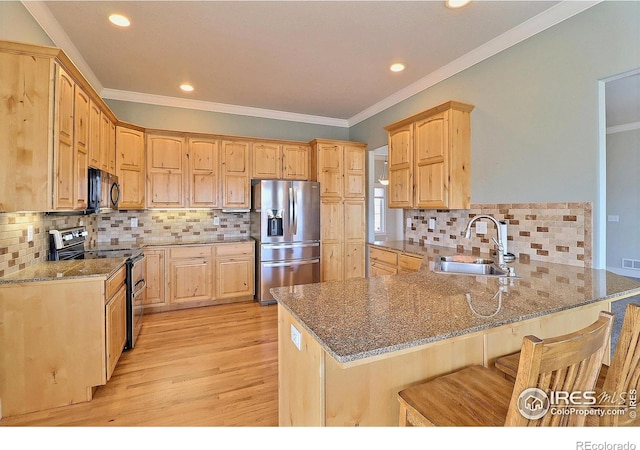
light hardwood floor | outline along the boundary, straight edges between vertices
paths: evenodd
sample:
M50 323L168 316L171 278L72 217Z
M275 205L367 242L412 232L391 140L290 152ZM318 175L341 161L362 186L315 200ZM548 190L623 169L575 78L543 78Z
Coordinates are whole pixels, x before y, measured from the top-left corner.
M143 328L136 346L133 350L124 352L110 381L97 389L92 401L43 411L0 419L0 426L278 426L277 333L277 309L276 305L263 307L254 302L248 303L215 306L145 315Z

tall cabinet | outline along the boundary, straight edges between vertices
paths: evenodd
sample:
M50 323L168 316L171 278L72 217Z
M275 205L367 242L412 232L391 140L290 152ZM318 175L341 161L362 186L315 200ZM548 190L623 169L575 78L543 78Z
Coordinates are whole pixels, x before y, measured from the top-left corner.
M366 208L365 196L366 188L366 143L317 139L311 142L312 155L311 160L311 180L320 182L321 196L321 259L322 281L334 281L365 276Z

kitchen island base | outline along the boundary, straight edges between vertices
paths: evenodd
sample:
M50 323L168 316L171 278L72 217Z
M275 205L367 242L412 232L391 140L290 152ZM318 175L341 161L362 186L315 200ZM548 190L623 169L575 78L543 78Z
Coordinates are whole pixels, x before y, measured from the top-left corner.
M477 363L491 368L496 358L520 350L523 336L532 335L543 338L564 334L585 327L596 320L600 311L611 311L611 302L625 297L619 297L536 317L531 319L435 341L430 343L343 363L337 361L281 303L278 307L279 407L279 426L397 426L399 414L398 392L407 387ZM300 333L300 350L292 340L292 330ZM605 360L610 361L607 353Z

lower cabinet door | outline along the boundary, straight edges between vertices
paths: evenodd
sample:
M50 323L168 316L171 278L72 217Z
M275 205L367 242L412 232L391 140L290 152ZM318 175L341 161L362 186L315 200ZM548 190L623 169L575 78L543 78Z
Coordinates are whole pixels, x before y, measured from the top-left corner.
M183 260L173 260L170 262L171 272L171 290L170 303L177 303L209 300L213 298L212 285L212 276L213 272L210 258L204 259L195 258Z
M221 299L233 297L254 296L254 258L232 258L230 259L218 259L216 262L216 270L217 278L216 282L217 292L217 298Z
M107 366L107 380L109 380L121 355L126 343L126 287L123 285L113 297L109 301L106 306L106 334Z

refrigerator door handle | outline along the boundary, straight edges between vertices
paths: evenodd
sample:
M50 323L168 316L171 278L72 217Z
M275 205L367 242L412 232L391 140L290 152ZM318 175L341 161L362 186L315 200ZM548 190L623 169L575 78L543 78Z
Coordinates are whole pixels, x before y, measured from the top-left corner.
M315 243L297 244L264 244L261 246L265 249L291 249L300 248L317 247L321 246L319 242L313 242Z
M295 235L298 233L297 227L298 223L297 217L298 211L297 212L298 207L297 202L297 191L295 188L291 188L291 189L293 193L293 219L292 230L292 234Z
M289 196L289 231L291 234L295 234L293 230L294 228L295 213L294 210L294 201L293 188L289 186L288 190Z
M314 259L310 260L296 260L288 261L273 263L262 263L264 267L284 267L304 265L312 264L316 264L320 263L320 259Z

